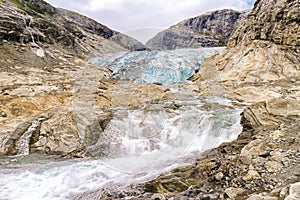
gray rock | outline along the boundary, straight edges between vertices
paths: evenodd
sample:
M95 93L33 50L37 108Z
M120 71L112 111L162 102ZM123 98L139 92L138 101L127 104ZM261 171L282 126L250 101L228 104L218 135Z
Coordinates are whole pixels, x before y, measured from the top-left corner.
M164 195L162 194L154 194L151 198L151 200L165 200L166 199Z
M227 10L220 10L206 13L202 15L193 18L187 19L159 33L147 42L146 45L147 47L155 49L168 49L189 48L210 47L221 46L225 46L229 38L237 27L240 21L245 15L246 12L241 12L225 9Z
M1 2L0 9L1 14L0 19L0 39L24 44L32 44L39 48L57 44L68 51L72 50L77 56L81 56L96 52L107 51L103 48L106 43L110 44L107 49L117 47L121 50L136 50L145 49L144 45L136 40L111 29L101 24L94 20L72 11L53 7L45 1L39 0L28 1L22 0L17 4L11 1ZM38 51L38 56L45 57L40 53ZM115 37L111 39L114 35Z
M273 197L261 194L257 195L253 195L251 196L246 200L278 200L278 198L277 197Z
M135 51L146 50L147 48L140 42L124 34L116 32L114 32L114 34L110 39L123 47L131 51Z
M220 196L220 194L218 193L213 193L209 194L205 194L199 199L202 200L218 200Z
M300 198L300 182L296 182L298 183L295 183L291 185L289 191L289 195L284 199L287 200L299 200Z
M224 174L221 172L220 172L215 175L215 179L219 181L223 179L224 178Z

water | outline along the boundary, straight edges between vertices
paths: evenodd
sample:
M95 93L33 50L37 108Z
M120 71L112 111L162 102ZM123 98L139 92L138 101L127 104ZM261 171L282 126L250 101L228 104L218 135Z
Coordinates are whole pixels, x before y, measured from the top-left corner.
M31 126L28 129L21 137L16 144L16 147L18 151L18 155L29 155L29 147L30 139L36 130L40 125L44 119L45 118L40 118L37 120L33 121Z
M129 53L123 52L112 54L102 58L96 58L92 59L92 62L100 66L106 67L112 71L114 75L110 78L126 80L132 80L139 83L155 83L164 85L168 85L174 83L182 82L193 75L203 61L214 54L222 52L225 48L221 47L216 48L185 49L162 51L149 51L131 52Z
M171 85L167 87L174 93L181 93L176 98L169 100L162 99L155 103L114 108L108 110L113 116L111 120L97 140L87 147L90 153L101 152L102 157L79 159L66 159L50 156L28 155L29 138L44 119L35 120L17 144L20 155L12 157L0 157L0 200L7 200L51 200L64 200L71 199L84 192L114 185L124 187L132 183L137 183L148 180L162 173L179 166L190 164L201 152L219 145L223 142L231 141L235 139L241 131L240 118L241 109L234 106L231 101L218 97L199 97L189 90L181 89L179 85ZM95 58L93 61L110 69L114 74L109 78L130 80L140 83L156 83L166 85L184 81L193 74L203 60L210 55L223 50L223 48L213 48L211 49L189 49L185 50L120 53L109 55L103 58ZM91 124L96 116L94 112L93 107L98 81L97 74L93 74L93 68L88 73L83 65L76 81L78 89L75 93L73 104L73 112L77 114L77 122L79 135L83 141L85 127L80 126Z
M109 145L106 157L95 159L59 159L30 156L21 156L4 158L0 158L0 199L25 200L29 199L60 200L71 199L83 192L100 188L104 186L115 185L125 186L129 184L147 180L161 173L171 169L191 162L190 158L195 157L205 150L217 146L223 142L234 140L241 131L241 127L239 123L241 110L233 107L230 101L218 98L207 98L192 97L183 99L175 99L152 104L140 105L136 107L122 107L111 110L113 118L99 139L95 147Z

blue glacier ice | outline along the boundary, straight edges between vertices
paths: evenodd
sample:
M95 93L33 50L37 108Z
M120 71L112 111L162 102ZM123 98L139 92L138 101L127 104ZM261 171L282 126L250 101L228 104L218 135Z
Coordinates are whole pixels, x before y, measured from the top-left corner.
M157 50L153 51L120 52L114 54L110 54L104 57L95 58L90 61L100 66L107 68L113 72L112 78L119 78L123 80L130 80L142 83L155 83L165 85L184 81L194 74L195 70L198 69L202 62L207 58L215 54L222 52L225 48L221 47L215 48L184 49L161 51Z

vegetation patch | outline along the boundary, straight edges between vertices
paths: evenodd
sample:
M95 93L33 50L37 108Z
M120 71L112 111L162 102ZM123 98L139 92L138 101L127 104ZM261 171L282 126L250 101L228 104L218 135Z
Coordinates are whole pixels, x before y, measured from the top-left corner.
M37 14L36 13L44 14L46 14L52 16L54 15L54 12L51 12L44 9L37 5L36 5L29 3L23 3L22 1L18 0L11 0L11 2L15 4L18 8L24 10L27 14L31 15L35 15ZM1 1L6 1L4 0L0 0ZM35 11L33 12L31 11ZM34 12L35 12L36 12L35 14Z
M46 12L46 11L35 5L31 4L28 3L27 6L31 9L41 14L45 14Z
M11 0L11 2L15 4L18 8L24 10L25 6L23 3L18 0Z

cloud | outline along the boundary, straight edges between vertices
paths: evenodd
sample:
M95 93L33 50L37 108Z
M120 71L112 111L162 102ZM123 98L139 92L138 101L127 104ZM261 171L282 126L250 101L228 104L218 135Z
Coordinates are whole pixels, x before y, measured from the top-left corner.
M68 0L67 4L65 0L48 0L46 1L55 6L73 10L88 16L116 30L123 31L132 30L147 27L154 27L167 28L169 26L189 17L196 16L210 10L214 10L226 8L239 9L246 9L252 7L254 3L254 0L186 0L163 0L165 1L157 0L80 0Z

